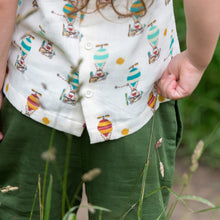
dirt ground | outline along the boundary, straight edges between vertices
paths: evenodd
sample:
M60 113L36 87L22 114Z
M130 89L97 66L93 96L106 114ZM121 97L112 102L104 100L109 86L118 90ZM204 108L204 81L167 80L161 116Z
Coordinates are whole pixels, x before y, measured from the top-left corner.
M212 169L206 166L200 164L198 169L193 176L190 184L188 188L186 189L184 194L189 195L193 195L202 197L208 200L214 204L216 204L217 200L220 195L220 170L216 169ZM178 203L175 209L171 220L216 220L220 220L220 210L216 212L213 219L212 218L212 212L209 212L197 214L192 214L193 211L209 208L207 206L197 202L188 202L188 207L187 216L185 216L185 208L181 202ZM176 170L174 179L173 192L179 193L181 188L182 176L184 173L188 172L189 164L189 159L185 159L177 158L176 165ZM81 208L78 213L77 220L88 220L88 212L86 208ZM82 204L86 204L86 197L84 193ZM174 201L175 197L171 194L170 204Z
M194 174L191 182L188 188L186 189L184 194L189 195L193 195L202 197L208 200L214 204L216 204L217 200L220 195L220 169L213 169L206 166L200 164L198 170ZM212 212L209 212L192 214L192 211L195 211L208 208L207 206L197 202L192 202L188 202L188 214L186 219L184 216L185 210L183 204L179 203L176 208L171 219L172 220L212 220ZM180 192L182 176L184 172L188 172L189 164L189 159L183 159L177 158L176 165L176 173L175 173L173 189L176 192ZM220 220L220 210L215 213L213 220ZM174 200L174 196L171 195L170 203Z

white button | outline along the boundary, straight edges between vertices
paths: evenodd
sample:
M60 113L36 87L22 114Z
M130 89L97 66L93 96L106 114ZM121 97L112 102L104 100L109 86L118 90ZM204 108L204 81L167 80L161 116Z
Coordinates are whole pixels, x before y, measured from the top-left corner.
M91 90L87 90L85 93L85 95L87 98L91 98L93 96L93 92Z
M90 50L94 47L93 46L92 42L88 41L86 42L85 43L85 49Z

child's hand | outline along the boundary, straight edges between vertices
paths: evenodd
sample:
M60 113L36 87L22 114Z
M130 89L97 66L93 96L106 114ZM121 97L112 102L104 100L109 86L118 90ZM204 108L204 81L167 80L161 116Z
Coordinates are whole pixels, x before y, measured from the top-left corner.
M0 110L1 108L3 99L3 95L1 91L0 92ZM0 142L3 138L3 135L1 131L0 132Z
M187 50L183 52L174 57L169 64L158 83L157 92L162 96L171 99L175 100L183 98L189 96L194 90L197 86L203 74L205 69L201 70L194 65L192 63L189 57Z

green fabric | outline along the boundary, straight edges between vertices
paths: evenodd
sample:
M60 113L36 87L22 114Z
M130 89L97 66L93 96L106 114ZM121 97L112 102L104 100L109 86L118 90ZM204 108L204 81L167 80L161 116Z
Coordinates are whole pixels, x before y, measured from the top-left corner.
M93 168L100 168L102 172L99 176L90 182L86 182L86 189L89 203L107 208L112 210L110 213L102 212L102 219L107 220L115 220L119 218L138 179L143 170L147 158L150 135L153 119L150 122L137 132L120 139L91 145L86 128L81 137L72 136L72 140L68 178L67 194L71 200L77 187L81 180L81 176ZM11 106L11 105L5 98L1 112L1 120L4 138L0 145L0 187L10 185L19 187L18 191L5 193L7 194L0 193L0 219L5 220L25 220L29 219L31 209L38 180L38 174L43 178L45 166L45 162L41 158L41 154L48 149L52 129L42 125L21 114ZM171 186L174 172L174 164L176 148L180 140L181 126L178 109L176 102L173 101L162 104L156 112L155 117L150 164L147 179L145 195L162 186ZM52 209L50 219L57 220L61 220L61 211L62 189L59 181L57 177L56 167L58 167L60 173L63 174L64 169L67 141L67 135L62 132L56 131L53 144L56 150L56 166L50 164L48 173L53 175ZM162 190L145 199L143 205L143 220L156 220L159 215L163 212L168 202L169 194L167 190ZM154 150L155 143L162 137L163 139L162 145L158 150L160 159L164 166L165 172L164 178L162 178L159 169L158 153ZM128 204L126 211L139 199L141 180ZM125 219L130 220L137 219L137 206L131 210ZM37 200L32 220L40 220L38 200ZM90 220L98 220L99 211L94 214L90 214ZM165 219L164 215L160 219Z

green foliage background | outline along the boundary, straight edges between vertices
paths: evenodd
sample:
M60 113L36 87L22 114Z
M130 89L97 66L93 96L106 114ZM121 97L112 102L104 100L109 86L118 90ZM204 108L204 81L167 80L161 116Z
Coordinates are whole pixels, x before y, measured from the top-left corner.
M198 87L191 96L180 101L180 106L183 118L184 127L183 138L182 143L178 152L179 155L187 155L191 154L198 141L201 139L205 141L208 145L206 150L202 159L203 161L211 166L220 168L220 43L219 41L212 61L206 71ZM186 33L186 26L183 5L183 0L175 0L174 3L174 7L177 25L177 29L181 50L184 50L186 47L185 39Z

